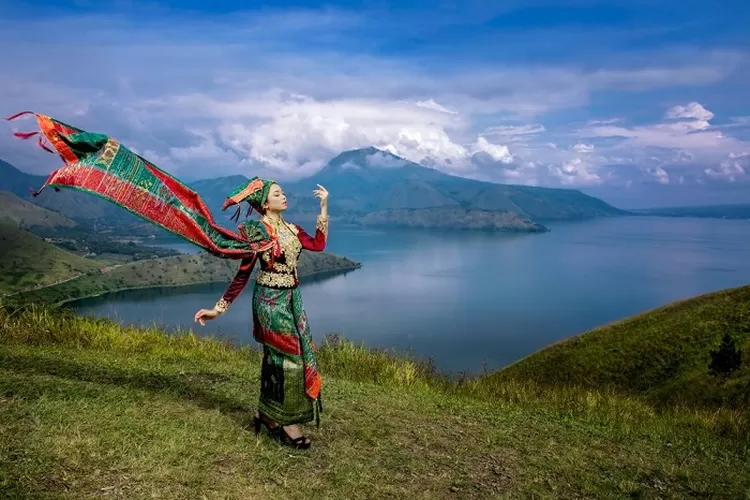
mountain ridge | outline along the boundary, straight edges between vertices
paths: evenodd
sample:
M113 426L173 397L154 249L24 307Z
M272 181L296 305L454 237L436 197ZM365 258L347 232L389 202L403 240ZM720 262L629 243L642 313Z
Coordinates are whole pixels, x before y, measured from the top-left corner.
M52 228L57 227L69 228L74 227L78 224L58 212L52 211L30 202L19 197L10 191L0 190L0 220L10 221L20 227L40 226Z
M312 220L319 210L319 202L311 194L319 183L333 193L328 204L332 217L364 224L378 218L371 215L389 213L391 218L400 213L414 215L414 211L422 210L421 220L430 220L436 209L461 216L440 221L440 226L464 227L466 213L495 212L502 214L516 213L516 217L498 216L496 220L515 220L507 227L491 223L495 230L518 230L518 221L527 220L529 229L548 221L588 219L595 217L621 216L630 213L575 189L501 184L459 177L417 164L386 151L372 147L341 152L331 159L323 169L308 178L281 183L289 200L289 217ZM40 206L60 213L74 220L116 220L132 227L142 227L140 219L117 206L95 196L68 190L42 193L38 198L32 198L28 191L29 185L42 184L45 178L24 173L6 162L1 162L0 171L13 169L12 182L6 187L4 174L0 187ZM187 185L199 193L219 223L228 223L231 215L221 211L221 206L229 193L248 178L242 174L194 181ZM393 223L409 225L406 220L395 219Z

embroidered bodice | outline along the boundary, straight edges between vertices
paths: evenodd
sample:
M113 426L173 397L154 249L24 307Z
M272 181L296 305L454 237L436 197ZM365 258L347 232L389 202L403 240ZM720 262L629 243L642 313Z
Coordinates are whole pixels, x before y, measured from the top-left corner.
M274 221L264 217L264 222L268 223L274 229L281 251L281 255L273 257L273 250L269 250L261 254L260 265L261 270L256 281L263 286L290 288L296 286L298 282L297 268L300 255L303 247L299 237L299 227L286 223L283 219Z
M224 312L245 287L257 260L260 260L260 271L256 280L258 285L274 288L295 288L299 283L297 268L302 249L319 252L325 249L328 231L328 218L319 216L316 225L316 232L314 238L305 232L300 226L286 222L282 219L275 221L265 217L261 220L270 226L273 230L278 242L280 254L274 256L271 249L242 260L239 270L220 300L216 305L216 309L220 312Z

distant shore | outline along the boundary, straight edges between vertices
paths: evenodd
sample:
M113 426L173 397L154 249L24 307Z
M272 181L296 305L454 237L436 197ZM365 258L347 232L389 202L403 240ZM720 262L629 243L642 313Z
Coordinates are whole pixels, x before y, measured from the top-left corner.
M60 306L69 305L77 302L122 292L142 290L182 288L193 286L208 285L212 284L229 283L229 280L209 280L207 281L200 281L177 284L161 284L126 287L104 291L84 296L66 299L55 303L56 306ZM354 265L340 268L317 271L299 276L300 284L304 284L310 282L347 273L361 268L362 264L358 263Z

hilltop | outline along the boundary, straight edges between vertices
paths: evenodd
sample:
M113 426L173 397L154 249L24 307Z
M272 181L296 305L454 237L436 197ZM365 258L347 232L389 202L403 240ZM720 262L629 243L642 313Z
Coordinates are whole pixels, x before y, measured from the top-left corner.
M21 227L30 227L34 226L38 227L57 228L71 228L77 225L74 221L57 212L45 209L20 198L11 192L0 190L0 217Z
M84 258L65 251L45 241L41 238L8 222L0 221L0 296L25 289L40 286L47 286L60 281L82 276L103 267L101 263Z
M681 405L697 408L733 408L747 412L750 407L750 285L705 295L667 305L574 337L547 347L490 376L488 382L495 385L518 379L549 387L576 387L587 389L610 387L621 393L638 395L657 407ZM710 352L719 346L725 333L729 334L744 352L745 361L741 368L725 379L709 375Z
M370 351L331 337L319 346L319 363L323 379L324 410L320 429L306 426L314 447L304 452L281 448L264 435L256 439L249 428L259 391L260 352L191 334L169 335L156 329L124 328L108 320L78 317L68 312L33 307L10 314L0 308L0 478L5 493L12 498L36 497L85 498L103 495L127 498L283 498L287 499L474 498L702 498L743 499L750 487L750 460L747 422L733 412L656 409L640 398L607 390L543 387L527 382L492 383L490 378L451 382L440 379L426 366L381 352Z

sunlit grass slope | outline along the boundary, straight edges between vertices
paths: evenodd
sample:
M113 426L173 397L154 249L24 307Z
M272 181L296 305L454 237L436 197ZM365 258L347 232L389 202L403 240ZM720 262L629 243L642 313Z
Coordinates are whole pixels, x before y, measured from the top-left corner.
M260 353L186 333L171 336L155 329L124 328L108 320L77 317L70 313L35 307L0 312L0 496L7 498L247 499L462 498L699 498L747 499L750 483L747 425L739 411L656 410L639 396L592 388L541 387L527 381L478 379L459 382L444 380L423 365L337 340L320 345L319 362L324 377L322 426L306 428L315 444L305 453L281 447L264 436L257 439L247 427L258 397Z
M587 388L611 387L621 392L642 396L656 406L684 405L699 408L750 408L750 285L708 294L667 305L572 338L548 347L487 378L488 383L499 384L512 380L531 381L547 387L573 386ZM740 368L723 377L712 376L708 371L712 361L711 352L718 348L725 334L729 335L743 352L743 362Z

